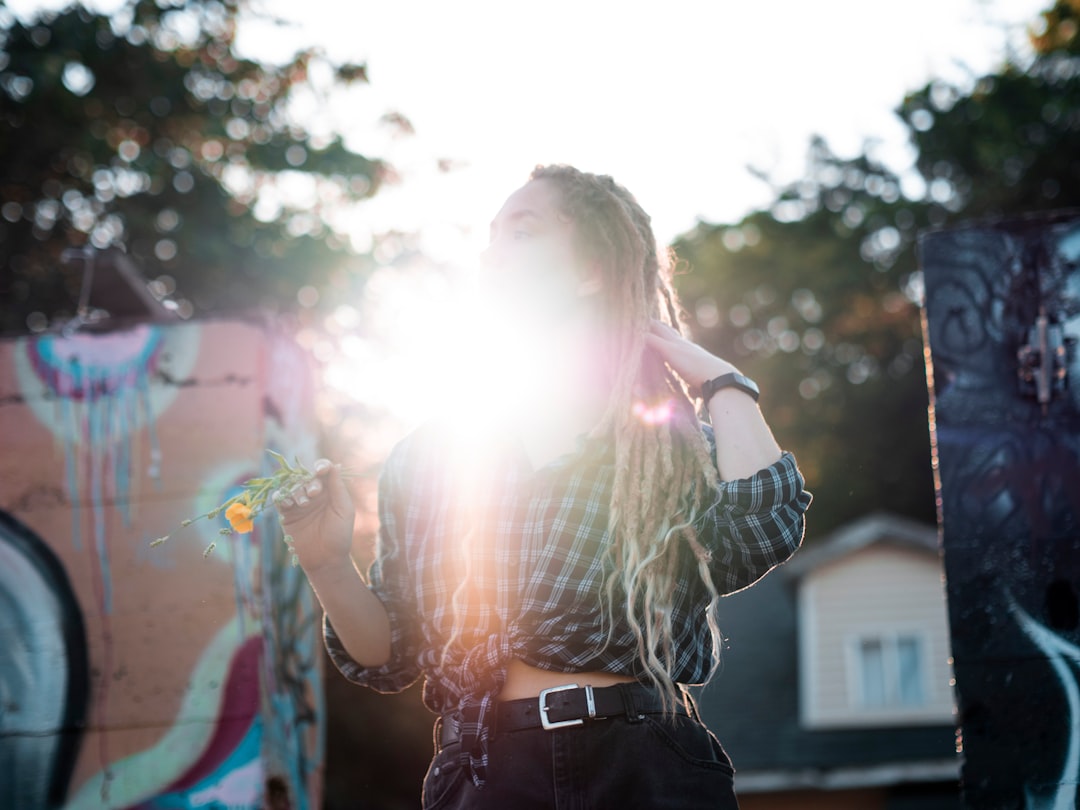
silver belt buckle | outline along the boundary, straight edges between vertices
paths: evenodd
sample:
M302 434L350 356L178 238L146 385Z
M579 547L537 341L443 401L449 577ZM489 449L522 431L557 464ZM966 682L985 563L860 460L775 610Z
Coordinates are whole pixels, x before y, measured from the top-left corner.
M542 727L546 730L583 725L585 721L581 718L551 722L548 718L547 696L551 693L579 688L577 684L573 683L550 688L542 690L539 695L539 710ZM595 708L593 704L593 697L591 687L586 687L590 716L595 715Z

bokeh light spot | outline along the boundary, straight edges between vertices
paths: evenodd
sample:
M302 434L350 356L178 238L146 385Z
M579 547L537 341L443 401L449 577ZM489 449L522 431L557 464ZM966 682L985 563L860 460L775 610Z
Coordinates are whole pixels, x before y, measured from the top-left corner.
M82 97L92 89L95 83L95 76L86 66L79 62L71 61L66 64L62 73L61 79L64 86L67 90L77 96Z
M130 163L137 158L140 150L136 141L126 138L120 141L120 146L117 147L117 152L121 159Z
M705 328L714 328L720 324L720 312L716 300L711 297L703 297L696 302L695 309L695 317L699 325Z
M173 185L176 191L180 193L189 193L194 187L194 177L190 172L182 171L176 174L173 179Z
M729 314L729 318L732 324L739 328L743 328L749 325L752 319L752 314L750 308L744 304L737 304L730 309Z
M821 387L818 381L812 377L802 379L799 385L798 390L800 395L805 399L812 399L817 397L821 391Z
M176 242L171 239L161 239L155 245L154 252L157 259L161 261L170 261L176 257L178 250Z
M307 160L307 152L305 148L297 144L292 144L286 151L285 158L289 165L293 167L299 167Z

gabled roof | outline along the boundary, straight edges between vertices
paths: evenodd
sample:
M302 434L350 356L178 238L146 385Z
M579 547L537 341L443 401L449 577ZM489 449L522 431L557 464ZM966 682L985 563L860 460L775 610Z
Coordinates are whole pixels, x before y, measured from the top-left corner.
M151 292L148 281L132 260L124 253L116 249L97 252L95 266L89 277L88 305L104 308L114 320L137 319L165 322L173 322L179 320L177 312L164 304L161 299Z
M80 266L82 274L78 301L71 302L77 312L66 323L52 324L51 329L69 335L77 331L104 332L124 328L136 323L174 323L182 320L175 302L152 291L153 282L146 279L134 262L123 252L115 248L98 250L88 247L63 250L62 261Z
M939 553L939 537L937 528L902 516L884 512L876 512L847 524L827 535L809 548L804 548L787 564L781 569L785 576L799 578L823 565L872 545L886 545Z
M908 782L945 782L958 780L959 762L955 753L955 731L952 725L879 728L810 730L801 725L799 713L799 667L796 590L798 577L823 564L882 541L937 552L936 529L894 515L874 514L841 528L749 588L720 600L719 626L728 640L722 655L722 668L700 695L701 715L728 751L737 770L736 787L745 792L813 787L848 787L897 784Z

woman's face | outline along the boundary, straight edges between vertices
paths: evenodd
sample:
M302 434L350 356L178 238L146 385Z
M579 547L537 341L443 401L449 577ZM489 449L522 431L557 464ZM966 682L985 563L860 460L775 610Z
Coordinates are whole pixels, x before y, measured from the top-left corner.
M575 224L560 211L560 191L551 181L540 179L529 182L510 196L491 223L489 244L481 258L480 286L491 305L532 322L558 322L579 311L584 298L597 291L598 268L582 258L575 239Z

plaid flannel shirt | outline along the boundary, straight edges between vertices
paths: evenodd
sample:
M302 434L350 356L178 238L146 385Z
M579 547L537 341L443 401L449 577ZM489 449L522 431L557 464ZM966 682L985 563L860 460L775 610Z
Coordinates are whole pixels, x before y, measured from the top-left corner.
M429 424L399 442L389 456L379 480L379 535L368 583L386 608L391 628L391 659L381 667L362 667L345 650L329 621L324 619L325 642L332 661L348 679L383 692L399 692L424 674L424 704L438 715L456 711L461 725L462 757L476 785L484 785L495 698L505 682L507 664L515 657L534 667L561 672L603 671L643 678L635 638L624 617L616 614L611 642L602 620L600 594L605 575L601 554L608 540L608 508L614 472L614 449L610 440L580 439L578 450L533 471L520 444L508 443L495 461L487 540L471 550L470 582L484 598L470 606L461 641L443 661L442 652L454 619L451 599L458 581L448 568L456 527L454 516L455 485L450 446L443 432ZM709 552L713 582L721 595L745 588L791 556L802 541L805 511L811 500L792 454L785 452L778 461L748 478L721 483L712 506L695 523L699 541ZM712 645L704 615L709 596L698 575L696 557L685 545L672 598L674 682L694 685L707 680L712 664ZM716 448L711 426L702 425L708 442Z

